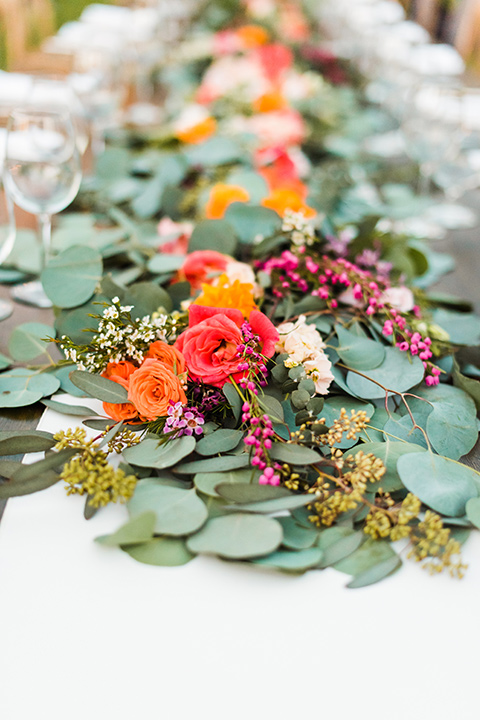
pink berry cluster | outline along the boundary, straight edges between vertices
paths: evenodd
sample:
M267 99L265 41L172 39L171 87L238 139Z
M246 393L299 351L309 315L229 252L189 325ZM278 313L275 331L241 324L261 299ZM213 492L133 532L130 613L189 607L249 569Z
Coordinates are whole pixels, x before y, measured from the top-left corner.
M267 366L265 365L264 358L257 350L260 344L261 340L259 336L253 333L251 326L246 320L242 325L241 329L244 342L237 347L237 356L241 361L237 367L238 371L247 373L239 380L239 384L242 388L250 390L254 395L258 394L257 384L263 387L267 384Z
M391 319L387 319L384 323L382 333L386 336L392 336L396 347L403 352L408 352L413 356L417 355L422 361L426 371L425 382L428 386L433 386L439 384L439 377L442 371L430 362L432 355L431 347L432 341L430 337L424 337L417 331L413 332L407 328L407 320L399 313L393 309L391 311Z
M366 308L367 315L373 315L384 307L381 298L383 293L388 285L380 279L375 280L372 274L346 259L342 258L331 258L325 255L316 259L305 254L305 248L301 247L296 255L289 250L284 251L280 257L270 259L260 265L259 269L272 275L273 279L273 294L278 297L282 297L292 291L304 293L310 290L310 295L319 297L324 300L331 309L337 308L339 298L344 291L351 290L352 297L347 302Z
M254 450L253 456L250 463L262 471L259 481L260 484L280 485L280 475L275 471L279 468L270 465L270 459L268 453L272 445L272 439L274 432L271 420L267 414L257 415L255 405L244 402L242 409L242 422L247 425L248 431L244 441L246 445Z

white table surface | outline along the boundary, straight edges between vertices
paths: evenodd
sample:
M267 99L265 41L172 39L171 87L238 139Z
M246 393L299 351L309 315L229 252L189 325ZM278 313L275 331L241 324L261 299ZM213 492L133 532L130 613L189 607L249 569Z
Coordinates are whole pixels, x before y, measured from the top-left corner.
M465 579L457 582L445 575L432 578L411 561L382 584L358 590L344 589L349 577L333 570L291 576L202 556L179 568L158 568L137 563L121 551L99 546L92 538L115 530L126 518L125 508L110 506L88 522L82 518L83 498L67 497L60 484L43 492L9 501L0 528L0 715L3 720L181 720L322 718L475 720L479 718L477 652L480 635L480 534L470 538L464 549L464 559L471 564ZM53 431L65 424L65 418L47 410L40 428Z

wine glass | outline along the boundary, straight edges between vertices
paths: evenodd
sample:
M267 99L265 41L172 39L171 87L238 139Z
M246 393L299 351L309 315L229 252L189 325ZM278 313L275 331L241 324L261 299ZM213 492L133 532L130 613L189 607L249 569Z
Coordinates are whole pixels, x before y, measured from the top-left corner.
M49 256L51 241L51 216L67 207L75 198L81 182L81 166L71 117L67 111L34 110L27 108L14 110L8 118L4 168L4 181L6 192L15 203L23 209L36 215L38 220L41 244L41 271L45 266ZM40 280L15 287L12 295L19 301L38 307L50 307L52 303L45 294Z
M13 204L10 198L4 191L0 175L0 267L10 253L12 249L15 238L15 229L13 208ZM6 300L0 299L0 320L4 319L10 315L13 309L13 304ZM3 159L4 143L4 129L0 129L0 165Z

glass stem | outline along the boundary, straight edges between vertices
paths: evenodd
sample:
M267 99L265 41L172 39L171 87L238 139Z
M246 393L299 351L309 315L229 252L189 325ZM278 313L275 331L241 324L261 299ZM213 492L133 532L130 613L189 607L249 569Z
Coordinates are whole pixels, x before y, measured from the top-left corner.
M39 216L39 223L41 246L41 271L45 268L50 256L51 240L51 215L47 213L41 213Z

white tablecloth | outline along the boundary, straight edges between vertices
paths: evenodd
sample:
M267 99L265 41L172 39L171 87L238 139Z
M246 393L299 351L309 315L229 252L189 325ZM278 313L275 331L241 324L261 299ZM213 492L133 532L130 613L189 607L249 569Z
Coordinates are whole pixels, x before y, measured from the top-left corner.
M478 720L478 665L480 577L480 535L470 538L463 554L471 569L461 582L442 576L432 578L412 562L381 584L358 590L345 590L348 577L333 570L289 576L203 556L180 568L158 568L139 564L119 550L102 547L92 541L95 536L113 531L123 522L127 512L121 507L108 507L87 523L82 516L83 498L67 497L60 484L44 492L9 501L0 528L0 703L2 720L156 720L303 718L417 720ZM66 419L48 410L40 427L53 432Z

